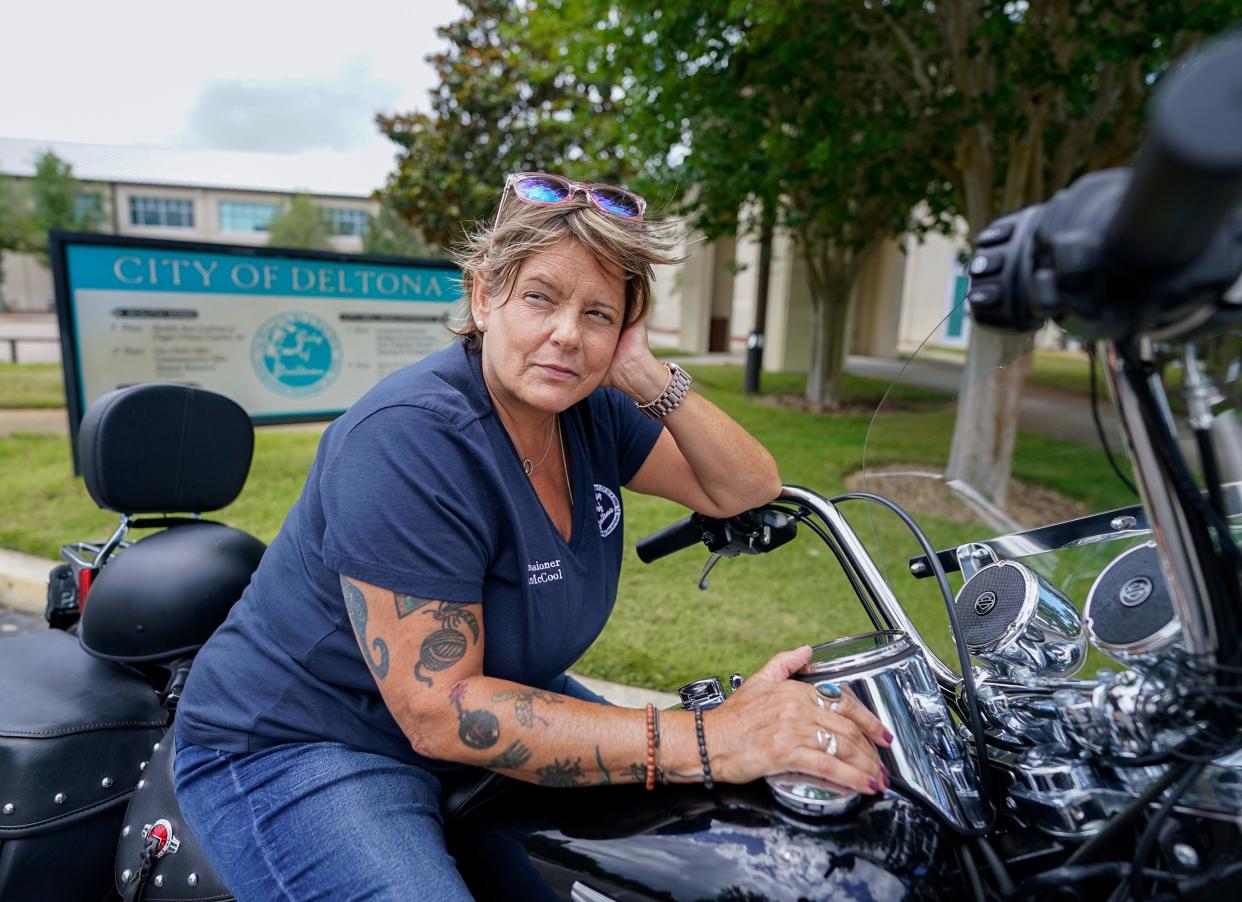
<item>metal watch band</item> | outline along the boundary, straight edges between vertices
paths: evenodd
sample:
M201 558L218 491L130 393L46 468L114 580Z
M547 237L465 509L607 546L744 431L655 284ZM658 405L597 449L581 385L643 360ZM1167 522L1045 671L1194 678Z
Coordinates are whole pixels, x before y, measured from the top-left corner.
M689 373L675 363L667 362L663 364L668 368L670 375L669 382L661 393L653 400L645 404L637 405L642 412L653 419L660 419L679 407L688 393L693 380Z

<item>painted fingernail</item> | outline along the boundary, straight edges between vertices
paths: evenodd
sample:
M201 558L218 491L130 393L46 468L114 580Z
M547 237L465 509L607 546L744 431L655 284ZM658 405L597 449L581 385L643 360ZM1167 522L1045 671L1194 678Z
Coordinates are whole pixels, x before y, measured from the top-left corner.
M870 789L872 793L878 793L880 788L879 784L874 778L870 778L868 784Z
M886 729L883 735L885 742L891 744L894 738L892 733Z
M891 787L891 777L890 773L888 769L885 765L881 764L881 769L883 773L884 777L884 785L886 789Z

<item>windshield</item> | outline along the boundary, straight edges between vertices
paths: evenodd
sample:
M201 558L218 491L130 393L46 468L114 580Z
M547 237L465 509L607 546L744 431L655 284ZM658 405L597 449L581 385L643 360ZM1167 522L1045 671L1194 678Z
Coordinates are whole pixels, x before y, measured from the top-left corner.
M1099 427L1092 412L1091 358L1062 331L1051 325L1034 336L1001 337L994 358L972 371L967 366L967 346L948 346L936 340L947 332L939 327L911 353L874 414L865 442L863 470L852 478L848 487L889 497L913 515L938 551L1140 503L1126 480L1133 481L1103 371L1098 363L1095 384ZM893 516L879 509L844 508L919 630L947 663L956 660L934 578L914 579L909 562L922 553L907 529ZM1123 551L1150 538L1132 533L1105 531L1104 540L1020 558L1082 608L1089 588L1102 568ZM1022 383L1016 403L1007 408L997 397L1007 379ZM987 426L1016 416L1017 430L1010 438ZM1003 447L1012 440L1012 454L999 454L999 468L986 466L992 447ZM955 593L962 583L961 573L949 574ZM967 312L958 308L945 319L959 321ZM1110 464L1102 437L1106 439L1117 468Z

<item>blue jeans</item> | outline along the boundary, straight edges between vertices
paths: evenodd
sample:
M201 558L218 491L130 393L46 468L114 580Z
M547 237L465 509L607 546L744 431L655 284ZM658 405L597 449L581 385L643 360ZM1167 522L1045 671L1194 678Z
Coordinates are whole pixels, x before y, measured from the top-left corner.
M255 900L414 900L466 900L472 897L446 848L439 802L440 782L433 773L388 757L329 742L285 744L247 754L227 753L179 741L174 765L176 794L186 821L216 870L240 902ZM563 677L549 688L574 697L607 703L571 678Z

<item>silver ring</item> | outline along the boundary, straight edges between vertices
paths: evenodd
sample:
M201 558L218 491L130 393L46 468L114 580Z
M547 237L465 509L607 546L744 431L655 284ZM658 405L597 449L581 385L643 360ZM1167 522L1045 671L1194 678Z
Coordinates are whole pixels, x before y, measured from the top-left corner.
M826 710L827 706L826 705L823 697L817 694L816 700L820 708Z
M841 705L840 700L835 700L828 706L828 710L834 713L838 713ZM822 698L821 703L822 705Z
M821 729L817 729L816 734L817 744L824 746L825 755L836 756L838 749L838 741L836 735L832 732Z

